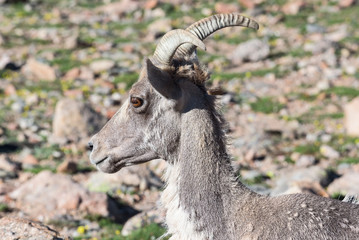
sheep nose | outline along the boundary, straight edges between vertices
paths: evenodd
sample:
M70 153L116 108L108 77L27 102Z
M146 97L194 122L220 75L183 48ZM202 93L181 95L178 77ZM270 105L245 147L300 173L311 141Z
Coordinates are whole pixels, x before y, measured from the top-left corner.
M88 150L92 151L94 146L92 141L90 141L89 143L88 141L87 148Z

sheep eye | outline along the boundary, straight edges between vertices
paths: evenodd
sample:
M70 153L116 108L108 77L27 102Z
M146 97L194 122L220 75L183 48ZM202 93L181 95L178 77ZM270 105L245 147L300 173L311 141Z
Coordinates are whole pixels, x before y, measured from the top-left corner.
M143 99L136 97L131 97L130 101L133 107L138 108L142 106L144 101L143 100Z

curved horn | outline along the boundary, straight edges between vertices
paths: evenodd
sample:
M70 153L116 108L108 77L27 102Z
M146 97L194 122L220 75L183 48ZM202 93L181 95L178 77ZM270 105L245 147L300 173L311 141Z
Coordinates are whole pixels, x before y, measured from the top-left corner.
M189 26L186 30L194 34L201 40L203 40L216 31L223 28L233 26L241 26L251 28L258 30L259 26L258 23L251 19L238 14L239 13L232 13L228 14L219 14L208 17L201 20ZM191 44L186 44L178 48L177 53L183 56L192 54L197 47Z
M153 56L153 60L157 63L161 64L163 66L167 66L171 63L172 58L176 51L178 47L185 43L188 43L192 45L190 46L200 47L200 48L205 50L205 46L203 42L193 34L185 30L180 29L176 29L168 32L162 37L158 45L157 46Z

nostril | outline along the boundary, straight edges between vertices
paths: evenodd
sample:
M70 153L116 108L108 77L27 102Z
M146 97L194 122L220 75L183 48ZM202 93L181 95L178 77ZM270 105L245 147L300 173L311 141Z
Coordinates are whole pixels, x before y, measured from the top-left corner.
M91 151L93 150L93 144L90 140L90 142L88 142L87 149Z

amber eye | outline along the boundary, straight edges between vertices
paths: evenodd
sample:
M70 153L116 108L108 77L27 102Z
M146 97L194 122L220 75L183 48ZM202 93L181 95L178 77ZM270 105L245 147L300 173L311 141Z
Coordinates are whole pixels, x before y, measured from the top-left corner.
M133 107L137 108L142 106L143 104L143 99L136 97L131 97L131 100L130 98L131 103L133 106Z

